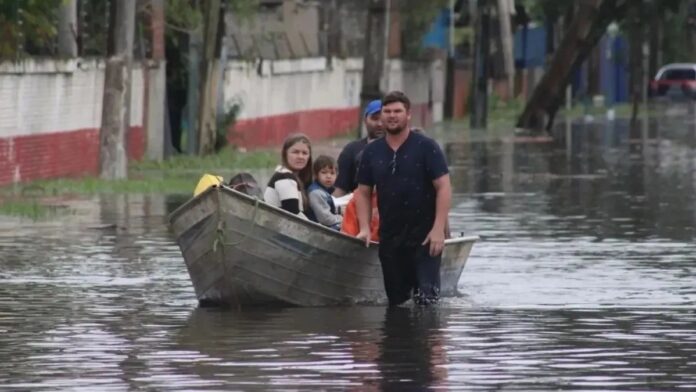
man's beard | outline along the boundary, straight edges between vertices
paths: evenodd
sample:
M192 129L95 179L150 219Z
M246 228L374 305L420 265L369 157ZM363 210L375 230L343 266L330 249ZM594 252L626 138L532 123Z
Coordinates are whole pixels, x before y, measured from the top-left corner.
M386 131L390 134L393 135L397 135L404 131L406 128L406 126L405 125L397 128L393 128L385 127Z
M382 129L371 129L373 130L368 129L368 138L371 139L377 139L383 136L384 136L384 130Z

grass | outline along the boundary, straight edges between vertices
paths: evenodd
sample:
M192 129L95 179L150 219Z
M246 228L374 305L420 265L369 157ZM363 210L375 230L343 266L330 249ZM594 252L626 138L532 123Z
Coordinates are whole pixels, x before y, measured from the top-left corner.
M142 194L154 193L167 194L190 194L194 188L201 175L207 172L229 178L233 173L245 170L261 169L274 167L278 162L278 151L268 149L249 152L240 152L226 149L216 154L202 157L194 156L176 156L161 162L147 161L132 163L129 169L129 178L124 180L104 180L97 177L88 177L65 179L40 180L7 186L0 188L0 215L11 215L38 219L54 215L56 208L46 201L49 197L64 196L91 195L104 193L111 194L137 193Z
M44 180L33 182L31 184L45 189L47 194L54 195L90 195L102 193L118 194L129 193L179 193L188 192L193 189L198 176L193 177L187 176L172 177L167 174L163 174L159 176L153 175L136 177L131 174L131 178L123 180L105 180L94 177L87 177L76 179L66 179Z
M227 178L236 172L247 170L272 168L279 162L278 149L265 149L248 152L236 151L231 148L226 148L216 154L202 157L183 155L175 156L163 161L145 161L130 164L128 180L107 181L94 177L71 179L42 180L0 188L0 215L17 215L36 218L50 215L55 207L44 201L44 197L67 195L91 195L103 193L117 194L132 193L190 194L203 173L213 173ZM505 102L492 95L489 100L488 130L477 130L471 134L473 139L486 139L504 137L514 134L515 123L524 106L524 101L516 99ZM577 104L566 114L563 108L560 114L573 116L606 113L606 109ZM434 130L457 130L469 128L469 119L465 118L438 125ZM630 103L615 107L617 117L628 116L631 112ZM351 135L338 135L335 140L349 140Z
M49 216L52 209L36 200L30 201L18 201L14 200L12 201L6 201L0 202L0 215L19 216L34 219L40 219Z
M227 148L216 154L201 157L201 156L178 155L160 162L154 161L145 161L137 163L133 165L131 171L136 172L150 171L154 170L163 172L185 170L209 170L222 169L230 171L237 171L245 169L254 169L274 167L278 163L279 157L279 151L267 149L250 152L243 152L233 151Z
M225 150L217 154L202 157L196 156L176 156L160 162L150 161L131 163L129 170L129 178L125 180L105 180L95 177L88 177L69 179L40 180L22 184L0 188L0 192L12 195L23 195L29 192L52 196L70 194L125 193L187 193L192 190L199 177L204 173L209 172L228 177L233 173L245 170L271 168L278 164L278 153L271 150L262 150L251 152L233 152L229 150Z

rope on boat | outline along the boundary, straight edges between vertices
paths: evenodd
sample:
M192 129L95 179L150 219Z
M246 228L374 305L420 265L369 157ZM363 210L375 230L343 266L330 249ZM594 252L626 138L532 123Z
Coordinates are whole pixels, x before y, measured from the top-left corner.
M224 219L221 219L221 215L218 215L216 238L213 242L213 252L217 251L217 245L230 246L237 246L244 242L244 241L250 234L254 229L256 225L257 217L259 208L259 204L260 200L258 198L254 198L254 207L250 221L247 230L241 230L242 234L239 240L234 242L225 242L225 233L226 227Z

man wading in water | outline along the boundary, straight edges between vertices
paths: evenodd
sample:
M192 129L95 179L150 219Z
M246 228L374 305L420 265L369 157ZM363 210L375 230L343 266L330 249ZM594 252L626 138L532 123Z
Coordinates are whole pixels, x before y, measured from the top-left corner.
M438 302L440 286L440 265L445 236L445 227L451 200L451 184L444 155L435 141L409 129L410 116L410 100L401 92L391 92L382 99L381 119L387 135L367 145L363 152L358 173L358 187L355 192L360 232L357 237L370 244L370 202L373 185L377 188L380 219L380 239L379 252L386 292L390 306L400 305L412 296L417 304L427 305Z

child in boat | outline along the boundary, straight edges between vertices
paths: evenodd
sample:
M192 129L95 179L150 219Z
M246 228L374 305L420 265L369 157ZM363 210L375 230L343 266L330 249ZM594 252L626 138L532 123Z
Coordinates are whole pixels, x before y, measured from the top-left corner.
M314 161L313 168L313 173L316 180L308 187L308 197L311 214L310 218L321 224L332 228L339 231L343 218L336 207L331 195L335 189L333 188L336 178L337 167L334 159L325 155L321 155Z
M341 232L354 236L358 234L360 230L358 218L357 219L356 199L352 198L347 205L345 211L341 228ZM379 216L376 189L373 189L371 203L372 211L370 225L371 237L372 241L379 242Z

